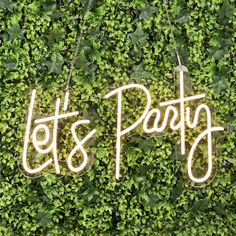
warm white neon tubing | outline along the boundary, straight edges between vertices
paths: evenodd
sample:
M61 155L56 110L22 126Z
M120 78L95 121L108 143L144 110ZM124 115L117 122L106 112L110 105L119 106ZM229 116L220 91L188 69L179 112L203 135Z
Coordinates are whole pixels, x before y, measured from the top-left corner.
M176 104L182 102L180 101L184 101L185 102L194 100L204 98L205 96L205 94L199 94L201 95L197 95L186 97L182 99L177 99L164 102L162 102L158 105L163 106L164 106Z
M48 143L50 134L48 126L44 124L40 124L42 125L38 125L34 130L33 133L33 137L34 141L33 142L38 144L39 145L44 145ZM44 130L45 136L44 140L42 140L38 141L37 138L37 132L41 129L43 129Z
M184 96L184 72L182 71L180 71L180 116L181 124L184 124L185 122L185 117L184 100L183 102ZM181 154L184 155L185 153L185 125L181 125L180 127L181 131Z
M29 110L25 138L24 142L23 155L23 166L26 172L33 174L37 173L43 170L46 166L50 164L54 161L56 173L60 174L60 169L58 159L57 146L58 124L58 120L61 119L73 116L78 115L78 112L72 112L65 114L59 114L60 104L60 100L59 97L56 101L55 112L54 116L52 116L38 119L33 123L38 124L33 130L32 135L32 142L37 152L41 154L45 154L51 151L53 152L53 158L51 158L43 164L37 168L31 169L28 165L26 160L27 156L27 152L30 134L31 122L33 111L34 103L36 95L36 90L33 90L32 92ZM72 134L75 141L77 145L73 149L70 154L68 160L68 165L70 169L74 172L78 172L85 168L88 158L86 153L82 145L91 137L95 134L96 130L93 130L80 142L77 137L75 132L75 128L80 124L87 124L90 122L87 120L81 120L83 121L78 121L73 124L71 128ZM77 169L72 166L71 160L73 156L78 149L80 149L83 155L84 159L83 163ZM53 127L52 142L47 149L43 149L42 146L48 143L50 139L50 134L49 127L43 122L48 122L53 120ZM45 137L42 141L37 139L37 135L40 129L44 129ZM66 109L68 105L69 93L70 92L66 92L65 98L64 109Z
M204 182L210 177L212 170L213 165L212 164L212 137L211 133L215 131L222 131L225 129L222 127L211 127L211 114L210 110L208 106L204 104L200 104L197 108L195 112L193 121L191 124L190 117L190 109L188 106L186 109L186 122L188 127L190 128L194 128L198 125L197 124L201 110L204 109L206 113L207 117L207 129L198 136L191 148L190 151L188 159L188 166L187 164L189 178L193 181L197 183L201 183ZM192 171L192 161L194 152L198 144L205 135L207 135L208 153L208 166L207 173L201 178L197 178L193 176Z
M190 118L190 109L188 106L186 109L186 115L185 112L184 102L191 101L205 97L205 94L202 94L188 97L184 97L184 80L183 71L180 71L180 99L172 100L158 104L161 106L167 106L162 124L159 128L158 124L160 121L161 114L159 109L154 109L150 110L144 120L143 124L143 128L146 133L158 132L162 132L167 126L168 119L170 116L170 112L174 113L173 114L169 124L172 130L180 129L181 133L181 154L185 154L185 125L192 129L196 127L199 117L201 111L205 110L207 117L207 129L202 133L198 137L191 148L188 158L188 175L191 180L197 183L201 183L206 181L210 176L212 172L212 139L211 132L224 130L223 127L211 127L211 114L210 110L208 106L204 104L199 105L196 110L194 116L192 124ZM208 166L207 173L203 177L199 178L194 177L192 173L192 161L194 152L198 144L205 135L207 135L208 155ZM180 119L179 123L175 125L176 120L178 116L178 112L176 108L171 105L180 103ZM148 122L152 116L156 116L153 123L152 127L148 129Z
M193 181L197 183L201 183L206 181L210 176L212 171L212 146L211 133L215 131L222 131L225 129L222 127L213 127L207 129L198 136L191 148L188 159L188 166L187 164L189 178ZM209 136L208 137L207 139L208 145L208 166L207 173L201 178L197 178L193 176L192 171L192 161L194 152L198 144L205 135Z
M123 86L119 88L114 90L107 94L105 96L106 99L116 94L118 95L117 108L117 120L116 147L116 169L115 178L118 179L120 178L120 162L121 142L121 137L136 127L144 119L148 112L149 108L151 104L151 97L149 91L143 86L139 84L128 84L130 85ZM122 91L131 88L137 88L142 90L145 92L147 99L147 104L143 113L136 122L135 122L130 126L127 128L123 130L121 129L122 113Z
M146 133L161 132L167 127L167 124L170 113L172 110L173 114L172 118L170 121L170 128L173 130L179 129L181 125L181 122L180 122L176 125L175 126L175 122L178 117L178 112L176 108L172 106L168 106L165 112L164 119L162 123L161 127L158 127L158 124L160 120L160 114L161 116L160 110L155 108L155 109L150 110L144 120L143 124L143 128ZM147 128L149 120L153 114L156 114L156 119L155 117L154 123L152 128Z
M56 118L55 116L51 116L49 117L37 119L33 122L36 123L36 124L50 121L55 120ZM57 116L57 119L67 118L73 116L77 115L80 113L77 111L75 112L71 112L66 114L62 114Z
M58 119L60 103L60 99L58 98L56 102L55 115L53 131L53 155L54 163L57 175L58 174L60 173L60 169L58 161L57 148L57 137L58 123Z
M49 140L50 134L48 126L44 124L39 124L41 125L36 126L33 131L32 138L33 144L38 153L44 154L50 152L51 149L52 151L53 146L53 142L47 149L43 149L39 147L42 145L46 145ZM44 129L45 135L45 139L41 141L38 141L37 138L37 134L39 129Z
M180 75L180 98L175 100L172 100L165 102L160 103L160 106L164 106L171 105L178 103L180 104L180 122L175 128L174 123L174 118L172 118L170 127L174 130L175 129L177 129L180 125L181 139L181 154L184 155L185 153L185 107L184 105L186 101L190 101L203 98L204 96L205 98L205 94L202 94L188 97L184 97L184 71L179 71ZM174 113L174 116L176 116L176 112L175 109L172 109ZM168 110L168 107L167 108ZM167 114L167 111L166 112Z
M25 171L31 174L34 174L41 171L42 170L51 163L52 163L52 159L47 160L46 162L37 168L33 169L32 169L28 166L26 158L27 158L27 154L29 139L31 123L32 116L34 103L35 98L36 94L36 90L33 90L32 92L30 104L28 115L27 122L26 132L24 140L23 155L22 159L23 165L23 169L24 167Z
M63 106L64 111L66 111L68 106L69 97L69 93L68 90L65 94L64 108Z
M86 152L82 145L96 133L96 130L94 129L84 138L83 138L81 142L77 137L75 130L78 125L83 124L88 124L91 122L88 120L81 120L76 122L72 125L71 130L73 137L77 145L73 148L69 155L68 160L67 158L67 162L69 169L73 172L78 172L82 170L86 167L88 161L88 157ZM72 158L77 151L79 149L82 153L83 157L83 161L80 165L79 167L75 168L72 164Z
M160 110L156 108L149 110L151 103L151 97L147 88L139 84L132 84L121 87L112 91L105 96L105 99L117 94L117 122L116 145L116 179L120 179L120 164L121 142L122 136L134 129L138 125L143 121L143 128L146 133L161 132L166 128L169 121L170 128L173 130L180 129L181 135L181 153L185 155L185 125L192 129L196 127L199 119L200 113L204 110L207 116L207 128L197 138L191 148L188 158L188 175L191 180L197 183L205 182L210 176L212 172L212 132L225 130L221 127L211 127L211 113L209 107L204 104L199 105L195 111L193 121L190 120L190 109L188 106L185 111L185 102L203 98L206 94L202 94L188 97L184 97L184 76L183 71L180 71L180 98L160 103L159 106L167 106L165 111L164 118L161 125L159 125L161 116ZM39 153L44 154L53 151L53 157L37 168L31 169L28 165L26 159L30 134L31 122L33 111L34 102L36 94L36 90L33 90L31 97L30 105L28 114L26 131L23 150L23 168L29 173L33 174L38 172L54 161L56 172L60 174L57 152L57 140L58 120L60 119L78 115L78 112L73 112L65 114L59 114L60 103L60 99L57 98L55 112L54 116L47 117L35 120L35 124L39 124L33 129L32 137L32 141L35 148ZM143 90L147 98L147 103L143 113L134 123L127 128L123 130L121 125L122 121L122 91L131 88L137 88ZM77 126L81 124L88 124L90 120L80 120L71 125L71 129L72 135L76 143L76 145L70 153L67 161L69 169L74 172L78 172L82 170L86 167L88 161L88 157L83 145L85 142L95 134L96 130L94 129L81 141L78 139L75 131ZM196 178L192 173L192 163L193 155L199 143L205 135L207 135L208 155L208 168L206 174L200 178ZM83 157L83 161L78 168L72 165L72 159L77 150L81 151ZM44 149L40 146L46 145L50 139L50 134L48 126L41 123L52 121L54 122L53 131L53 138L52 142L48 148ZM37 140L37 134L40 129L44 129L45 136L44 140ZM69 92L65 93L64 110L68 108ZM180 105L180 121L176 124L177 119L179 116L178 109L171 105L178 104ZM151 128L148 127L148 123L151 117L155 116L155 118ZM170 122L169 117L171 117Z

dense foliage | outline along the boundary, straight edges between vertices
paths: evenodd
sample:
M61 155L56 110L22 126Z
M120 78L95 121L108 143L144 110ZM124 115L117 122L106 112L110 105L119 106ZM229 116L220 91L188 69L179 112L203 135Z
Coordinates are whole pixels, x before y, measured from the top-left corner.
M186 164L186 158L178 154L179 132L167 130L165 134L145 135L140 126L122 138L122 180L118 183L114 180L115 162L116 103L114 99L105 100L104 95L116 87L133 82L141 83L150 89L154 103L153 107L157 106L158 102L176 98L175 82L173 73L178 62L175 54L173 40L163 0L116 0L94 1L90 12L85 12L87 0L0 0L0 170L0 235L173 235L236 235L236 155L235 148L236 136L233 124L236 124L236 64L235 57L236 23L235 2L231 0L173 0L167 5L177 45L183 64L188 67L190 80L195 94L204 91L207 95L206 103L210 104L214 109L213 123L229 128L216 137L217 145L215 153L217 171L214 180L204 187L195 188L187 179L183 170ZM28 106L32 88L37 87L37 115L54 115L56 97L63 98L70 68L77 42L76 33L82 26L84 31L72 76L69 110L81 112L78 117L90 119L91 123L78 131L82 138L93 128L97 129L96 138L92 139L86 148L92 163L89 170L83 175L72 174L63 164L68 154L75 144L71 138L70 127L73 120L67 119L60 122L58 151L62 173L57 175L53 166L46 168L39 176L26 176L22 168L22 152ZM142 113L145 97L139 96L134 92L125 95L122 128L128 127ZM190 130L187 134L190 144L196 136L197 130ZM35 153L30 149L28 157L34 159Z

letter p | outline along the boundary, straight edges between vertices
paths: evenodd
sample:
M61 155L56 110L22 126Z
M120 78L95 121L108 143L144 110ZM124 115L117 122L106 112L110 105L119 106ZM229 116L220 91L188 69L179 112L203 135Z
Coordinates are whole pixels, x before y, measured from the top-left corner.
M149 108L151 104L151 97L149 92L147 88L142 85L138 84L131 84L129 85L123 86L117 89L116 89L105 95L106 100L107 99L112 96L116 94L117 94L118 98L117 107L117 123L116 142L116 161L115 178L118 180L120 177L120 162L121 142L121 137L133 129L139 124L140 124L147 114L149 110ZM145 92L147 99L147 103L145 109L143 113L139 118L139 119L135 121L132 125L127 128L123 130L121 130L122 112L122 91L131 88L137 88L142 90Z

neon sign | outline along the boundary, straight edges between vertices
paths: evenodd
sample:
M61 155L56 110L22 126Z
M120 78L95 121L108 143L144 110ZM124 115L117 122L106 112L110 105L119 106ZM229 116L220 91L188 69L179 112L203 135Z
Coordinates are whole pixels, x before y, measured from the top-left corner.
M24 142L22 162L23 162L23 167L26 172L30 174L35 174L41 171L54 161L55 169L57 174L61 173L60 172L60 167L58 162L57 145L57 140L58 120L78 115L80 112L74 112L59 114L60 105L60 101L59 97L56 101L56 105L55 112L54 116L47 117L34 120L34 123L38 125L33 129L32 138L32 142L34 146L38 153L43 154L50 153L48 152L53 152L53 160L52 158L48 160L40 166L36 168L30 168L27 163L27 153L30 134L32 118L36 94L36 90L33 90L32 92L27 121L26 132ZM83 146L96 132L95 128L80 141L77 136L75 131L78 126L84 124L88 124L91 122L88 120L80 120L76 122L71 126L71 131L73 138L76 143L76 146L72 150L69 155L67 160L67 164L69 168L72 172L78 172L83 170L86 166L88 161L88 157L86 152ZM72 163L72 159L77 150L80 150L83 155L83 161L79 167L74 167ZM50 122L48 121L53 121L53 135L52 142L47 149L43 149L40 147L48 143L50 134L48 125L44 123ZM45 137L44 140L37 140L37 134L40 129L43 129L45 133ZM65 93L64 111L68 110L67 109L69 96L69 92Z
M157 108L150 109L152 103L152 99L149 90L141 84L131 84L123 86L112 91L105 95L105 100L116 95L117 97L117 102L116 153L115 176L117 180L120 178L121 146L122 136L128 133L132 130L136 128L139 124L143 123L143 129L145 133L162 132L169 126L172 130L180 130L181 144L181 154L186 155L186 144L185 135L186 127L193 130L198 124L200 115L204 112L206 115L206 129L201 133L197 137L192 145L188 154L187 166L187 170L190 180L196 183L202 183L208 180L211 175L213 166L212 155L212 133L216 131L223 131L225 128L217 126L212 128L212 122L211 112L209 108L206 104L202 103L196 108L192 121L190 115L191 108L185 104L188 102L197 101L205 97L205 94L190 96L185 97L184 84L184 72L187 68L183 67L179 67L179 92L180 96L178 99L162 102L158 105L165 108L164 118L161 121L161 111ZM60 173L60 167L58 163L57 146L57 140L58 120L78 115L79 112L59 113L60 107L60 99L56 99L55 114L52 116L34 120L35 126L32 133L32 143L37 152L43 154L51 152L53 153L53 157L37 168L31 169L27 163L27 152L30 135L33 111L36 94L36 90L33 90L30 103L25 136L23 152L23 166L26 172L33 174L40 172L50 164L54 162L56 173ZM130 91L133 89L137 89L142 91L146 99L146 105L142 114L132 125L122 130L122 103L123 91ZM79 120L72 124L71 128L71 132L76 145L70 153L67 159L67 165L72 172L79 172L85 168L88 161L88 157L86 151L83 146L96 132L96 128L90 132L80 141L77 136L75 131L78 126L84 124L89 124L90 120ZM200 142L206 135L207 139L207 165L207 170L203 177L195 177L192 170L194 153ZM41 147L49 142L50 131L46 123L53 120L53 127L52 142L47 149L42 149ZM78 167L74 167L72 163L73 156L80 151L82 154L83 160ZM44 140L37 140L37 134L40 129L44 130L45 136ZM69 92L66 92L63 110L66 112L69 98ZM151 127L150 126L151 117L155 117ZM175 107L174 104L178 106L179 110Z

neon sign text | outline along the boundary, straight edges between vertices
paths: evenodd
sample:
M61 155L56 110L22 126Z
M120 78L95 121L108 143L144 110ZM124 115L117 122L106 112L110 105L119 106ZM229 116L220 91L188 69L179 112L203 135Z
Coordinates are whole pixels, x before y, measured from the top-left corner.
M58 161L57 146L57 140L58 120L78 115L78 112L74 112L59 114L60 104L60 100L59 97L56 101L56 105L55 112L54 116L47 117L34 120L36 126L33 130L32 135L32 142L34 146L38 153L43 154L50 153L48 152L53 152L53 160L52 158L46 161L45 163L38 167L33 169L28 166L27 161L27 153L31 127L33 111L36 94L36 90L33 90L32 92L30 104L27 121L26 132L24 141L23 154L22 163L23 161L23 167L27 173L31 174L35 174L41 171L54 161L55 169L57 174L61 173ZM71 127L71 131L73 138L76 143L76 145L72 150L69 155L67 160L67 164L69 168L72 172L78 172L82 170L86 167L88 161L88 157L86 152L83 146L96 132L95 128L80 141L77 136L75 131L78 126L84 124L88 124L91 122L88 120L81 120L74 123ZM72 159L74 155L78 150L82 153L83 157L83 161L79 167L74 167L72 163ZM47 149L42 149L41 146L46 145L49 141L50 134L48 125L44 123L50 122L48 121L53 121L53 135L52 142ZM44 129L45 136L44 140L37 140L37 134L40 129ZM68 91L65 95L65 100L63 110L67 110L69 95Z
M191 122L190 113L190 107L185 107L185 103L188 102L200 99L205 97L205 94L201 94L193 96L188 97L184 97L184 71L180 71L180 98L178 99L160 103L159 105L162 107L166 107L164 118L161 126L158 126L160 122L160 118L161 114L159 109L155 108L149 111L151 103L151 96L149 91L143 86L139 84L132 84L121 87L112 91L105 96L105 98L108 98L116 94L117 94L117 122L116 145L116 179L120 179L120 164L121 142L121 137L129 132L133 129L143 121L143 128L146 133L161 132L167 127L167 123L172 111L173 115L169 124L171 129L174 130L180 129L181 137L181 153L183 156L186 152L185 147L185 131L186 125L192 129L196 127L198 122L200 113L205 110L207 117L207 129L202 132L196 139L191 148L188 157L188 161L187 165L188 173L189 178L194 182L199 183L205 182L210 176L212 172L212 132L217 131L222 131L225 129L222 127L212 127L211 122L211 113L209 108L206 104L202 104L198 106L194 114L193 122ZM142 89L146 97L147 101L145 109L142 115L129 127L121 131L121 122L122 118L121 114L122 106L122 91L134 88ZM205 135L207 136L208 154L208 164L207 173L203 177L199 178L195 177L192 172L192 162L194 153L199 143ZM148 124L150 119L155 114L155 119L152 128L148 128ZM180 121L176 124L178 117L179 111L173 105L180 105Z
M199 118L202 113L206 113L206 129L201 133L197 137L192 145L188 154L187 167L188 176L194 183L202 183L208 180L211 175L213 166L212 157L212 133L216 131L223 131L224 127L212 127L212 121L211 112L208 106L203 103L196 107L192 120L190 116L191 108L185 104L191 102L204 98L205 94L190 96L185 97L184 84L184 70L180 70L179 73L180 82L179 89L180 98L159 103L159 107L165 107L164 117L161 121L161 111L157 108L150 109L152 103L152 99L149 90L141 84L131 84L123 86L112 91L105 95L105 100L115 95L117 99L116 142L116 156L115 177L118 181L121 175L120 173L121 159L121 146L122 136L128 133L142 123L143 129L145 133L162 132L169 126L172 130L180 130L181 144L181 154L186 155L186 137L185 139L186 128L193 129L199 124ZM56 173L60 174L60 168L58 159L57 146L58 120L67 118L78 115L78 112L66 112L68 106L69 96L69 92L66 92L63 109L65 113L60 114L60 108L61 102L59 98L56 100L54 116L45 117L32 121L35 99L37 90L33 90L31 97L27 121L26 131L25 135L22 161L24 170L32 175L41 171L53 162L55 167ZM88 162L88 156L83 146L96 132L96 128L90 132L80 141L75 133L78 126L90 124L90 120L79 120L71 125L71 133L76 145L71 151L67 158L67 165L72 172L80 172L85 168ZM122 99L124 90L127 93L135 89L141 90L146 99L146 105L142 114L135 122L128 127L122 130ZM207 138L207 170L203 177L195 177L192 170L193 164L193 157L200 141L206 136ZM37 168L31 168L27 162L27 154L31 130L34 123L32 134L32 142L36 151L41 154L52 153L53 157L46 161ZM83 160L77 168L72 165L74 155L78 152L82 153ZM48 125L49 121L53 122L52 140L48 147L44 149L42 147L50 142L50 133ZM45 136L43 140L38 140L37 137L39 130L43 130Z

